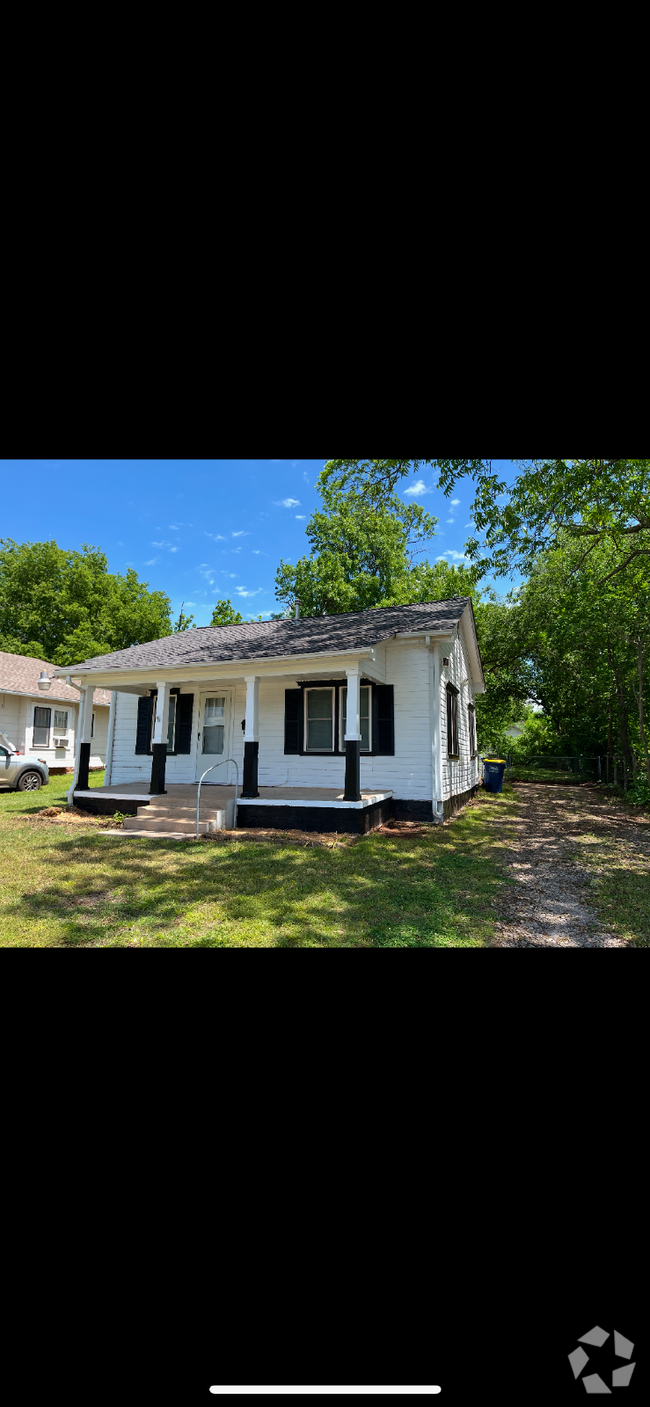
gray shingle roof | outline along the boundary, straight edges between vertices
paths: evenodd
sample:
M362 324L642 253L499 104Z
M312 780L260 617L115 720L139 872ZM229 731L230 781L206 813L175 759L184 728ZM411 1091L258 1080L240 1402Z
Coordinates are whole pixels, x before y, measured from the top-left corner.
M463 597L445 601L374 609L329 616L304 617L219 627L200 627L85 661L71 671L76 674L80 669L105 672L113 670L148 669L315 654L368 648L390 637L393 633L428 630L433 632L449 630L457 624L471 598Z

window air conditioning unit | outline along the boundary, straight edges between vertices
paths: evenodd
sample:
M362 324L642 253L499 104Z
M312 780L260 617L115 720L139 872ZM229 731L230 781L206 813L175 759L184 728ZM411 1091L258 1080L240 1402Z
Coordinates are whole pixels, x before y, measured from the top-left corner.
M55 738L55 748L67 748L69 745L69 740L66 738Z

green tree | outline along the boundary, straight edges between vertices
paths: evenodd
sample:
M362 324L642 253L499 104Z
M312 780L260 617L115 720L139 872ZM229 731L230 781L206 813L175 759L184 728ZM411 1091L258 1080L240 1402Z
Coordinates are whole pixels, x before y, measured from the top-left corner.
M407 505L379 485L368 484L362 493L352 487L341 490L321 474L318 487L324 507L312 515L306 530L312 552L295 565L281 562L276 575L276 597L285 604L299 598L304 615L334 614L399 603L404 597L404 580L412 567L414 558L421 554L435 534L437 520L417 505Z
M19 544L10 539L0 540L0 649L17 654L38 656L59 665L75 664L91 657L171 634L170 601L165 592L149 590L148 583L139 581L136 571L129 567L124 575L109 573L107 558L99 548L84 544L79 551L61 549L55 541Z
M186 630L190 628L197 628L194 624L195 619L194 615L187 615L184 611L184 602L182 602L178 619L174 624L173 629L173 633L178 633Z
M225 599L217 602L213 610L213 614L210 622L211 626L222 626L243 623L243 616L234 609L230 599Z
M461 478L468 477L476 484L476 494L470 513L483 539L471 538L466 545L467 556L498 575L529 572L540 553L547 552L573 537L583 548L573 563L574 572L598 546L611 548L613 556L607 559L607 575L619 574L650 555L650 460L628 459L539 459L521 462L514 484L509 486L494 472L491 460L409 459L405 460L332 460L327 463L319 479L332 491L371 492L383 498L393 494L398 482L426 465L438 471L438 486L449 496Z

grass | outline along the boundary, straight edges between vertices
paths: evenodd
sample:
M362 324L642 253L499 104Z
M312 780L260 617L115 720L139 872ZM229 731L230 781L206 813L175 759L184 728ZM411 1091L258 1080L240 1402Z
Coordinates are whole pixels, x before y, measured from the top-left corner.
M650 854L622 834L590 833L575 838L581 862L590 877L590 898L601 919L614 932L634 946L642 948L650 947Z
M100 835L91 825L74 827L24 821L25 814L62 801L70 779L62 776L37 793L0 795L0 861L4 880L0 905L0 945L7 947L156 947L160 948L339 947L368 948L433 947L489 947L494 931L494 908L507 881L500 861L504 828L486 824L487 818L508 817L516 804L508 786L500 796L482 793L451 824L416 835L405 832L373 834L335 849L278 842L173 841ZM101 785L102 774L94 773L90 785Z

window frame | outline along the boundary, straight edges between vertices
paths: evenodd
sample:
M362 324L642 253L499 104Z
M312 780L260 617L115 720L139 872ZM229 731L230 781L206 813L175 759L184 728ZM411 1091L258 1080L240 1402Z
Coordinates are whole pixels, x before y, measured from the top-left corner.
M459 691L451 682L447 682L446 687L447 757L458 761L459 757L458 714L458 703Z
M68 724L69 710L59 709L54 709L53 733L59 733L62 737L68 733ZM65 718L65 724L57 724L56 719L57 715L61 716Z
M476 711L474 703L468 703L467 708L468 716L470 759L476 758L477 754Z
M373 755L373 709L372 684L359 684L359 690L368 689L368 713L369 735L369 744L367 748L360 746L360 754L366 756ZM343 721L343 695L346 694L346 710L347 708L347 684L342 683L339 687L339 753L345 753L345 737Z
M52 730L52 717L53 711L52 706L40 705L34 705L32 724L32 748L42 748L49 749L51 744ZM47 725L37 725L35 721L35 713L37 709L49 713L49 721ZM47 741L36 741L35 734L37 727L43 731L47 732Z
M336 686L330 685L311 684L304 687L303 692L303 754L313 756L317 755L330 756L335 755L338 750L336 746L338 740ZM332 737L332 744L330 748L309 748L308 743L309 736L307 706L307 695L312 692L328 692L332 697L332 713L331 717Z

